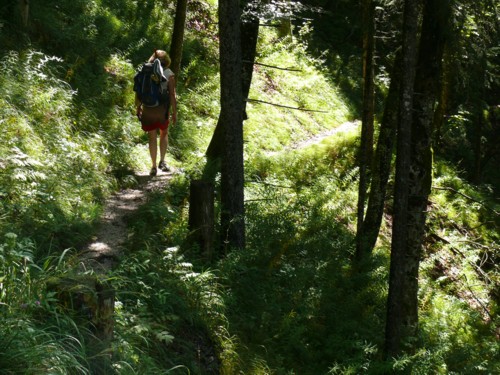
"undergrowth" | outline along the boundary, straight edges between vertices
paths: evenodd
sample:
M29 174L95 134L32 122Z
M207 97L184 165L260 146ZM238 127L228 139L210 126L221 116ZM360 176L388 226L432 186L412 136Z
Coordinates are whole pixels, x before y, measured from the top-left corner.
M350 132L333 134L313 144L300 143L356 118L339 90L331 85L322 61L307 54L307 26L295 37L263 29L258 48L260 65L256 65L250 97L269 103L249 102L245 134L247 248L209 263L184 240L188 234L189 182L204 168L204 153L218 118L218 90L216 17L210 2L193 2L186 35L185 64L178 80L179 123L170 129L169 160L179 169L164 194L150 194L148 203L128 218L129 238L118 268L106 277L116 290L114 339L109 367L118 374L375 374L398 373L486 374L498 371L498 314L499 288L498 205L488 187L479 188L466 182L452 166L437 159L433 192L430 198L428 230L420 275L420 325L417 352L386 361L382 357L390 243L390 203L379 242L366 273L358 274L352 268L357 200L356 125ZM108 195L120 186L134 185L131 174L148 164L146 140L133 116L131 84L136 66L150 55L150 44L133 34L150 32L157 44L166 44L165 34L149 28L139 17L129 25L122 20L139 11L137 1L116 1L76 2L83 15L63 36L56 33L68 3L64 2L55 13L43 13L50 4L36 4L37 22L54 24L41 35L41 46L53 37L58 47L72 44L64 57L30 46L0 55L0 118L3 134L0 150L0 366L4 373L91 374L93 357L87 343L92 331L79 317L63 307L49 285L54 278L74 276L78 266L77 247L89 239ZM172 24L168 15L150 0L141 11L158 20L165 28ZM80 57L79 48L89 47L89 54ZM115 50L103 52L110 42ZM294 69L286 71L268 65Z

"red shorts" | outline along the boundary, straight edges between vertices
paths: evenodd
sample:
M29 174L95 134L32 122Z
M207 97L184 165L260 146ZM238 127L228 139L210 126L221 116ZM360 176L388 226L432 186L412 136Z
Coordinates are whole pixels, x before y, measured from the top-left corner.
M170 121L166 120L163 122L155 122L151 124L146 124L148 125L143 124L141 125L143 130L146 131L157 130L155 129L165 130L168 128L169 122Z

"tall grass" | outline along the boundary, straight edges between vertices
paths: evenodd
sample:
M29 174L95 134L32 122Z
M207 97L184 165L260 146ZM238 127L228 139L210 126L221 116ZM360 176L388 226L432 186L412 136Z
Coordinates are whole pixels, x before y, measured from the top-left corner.
M48 279L64 272L65 262L62 258L48 257L41 268L34 261L34 245L29 239L19 239L15 233L8 233L0 241L0 335L2 339L0 345L0 367L3 373L15 373L32 374L43 373L66 374L89 374L82 334L71 317L61 312L53 293L47 291L45 287Z
M64 61L58 57L47 55L32 48L18 52L12 51L0 56L0 95L1 99L0 120L3 134L0 146L0 324L2 330L1 369L7 373L90 373L85 337L91 334L71 314L61 309L54 295L47 287L47 281L50 277L72 272L74 265L59 261L54 262L68 248L78 249L91 236L93 227L99 218L105 198L118 186L113 169L134 167L132 159L137 131L130 120L133 115L127 110L128 85L120 84L120 80L129 81L133 70L123 58L111 58L107 66L116 73L108 79L109 95L124 97L123 102L116 102L113 116L99 119L91 109L76 105L78 93L64 79Z
M480 310L464 302L464 293L471 288L477 296L486 299L491 312L497 311L491 295L493 284L477 277L478 250L486 246L494 246L497 240L487 219L488 211L461 201L463 197L442 191L433 196L432 223L448 230L458 223L456 239L461 242L460 230L473 231L479 244L472 253L464 252L470 264L460 262L454 265L466 276L468 283L450 279L449 274L436 276L435 261L451 250L438 243L430 243L422 265L420 350L412 355L386 361L382 359L389 256L390 221L386 222L368 273L360 275L351 270L355 224L357 175L355 152L358 142L357 133L337 134L311 146L296 148L301 140L334 128L350 119L349 106L343 104L341 96L316 74L321 71L320 62L304 60L294 54L298 45L264 32L261 59L269 64L300 67L303 72L286 72L256 66L251 96L280 104L324 108L323 97L328 97L328 114L301 112L263 104L249 103L249 120L245 122L246 210L248 245L245 251L231 253L217 263L206 274L206 265L198 259L196 251L167 250L181 242L187 232L187 181L185 175L173 180L168 193L155 199L154 204L133 221L140 239L134 246L141 248L142 239L146 239L144 260L135 262L145 268L137 274L152 274L153 280L145 279L140 294L143 311L133 310L142 317L155 310L154 316L161 316L163 311L182 311L183 318L166 321L163 326L173 338L169 348L177 348L189 325L189 332L207 332L219 354L219 370L225 374L326 374L393 373L413 371L417 373L445 373L449 371L472 373L493 371L498 364L495 354L494 321L483 321ZM193 110L189 116L195 138L200 134L199 152L209 143L203 136L215 126L216 112L210 89L217 86L215 80L208 79L195 90L185 93ZM451 168L435 179L438 186L453 186L464 194L483 201L487 195L477 198L474 188L456 180L456 175ZM193 160L199 158L197 162L188 165L187 174L195 174L204 157L194 149ZM171 260L154 263L162 254L173 257L187 268L179 272ZM174 290L179 287L183 289L180 301L177 295L161 299L159 295L162 290ZM322 87L323 96L315 101L314 87ZM196 74L195 60L188 69L188 75ZM490 280L496 277L497 271L487 273ZM199 124L195 122L199 114L205 115ZM193 272L192 279L184 277L189 270ZM129 300L124 306L131 306L136 300ZM192 371L200 371L199 367L190 365ZM447 169L438 162L435 167ZM155 306L164 306L158 313ZM157 358L151 349L148 355ZM472 361L464 365L465 357ZM206 295L210 303L202 301Z
M197 2L186 38L185 65L178 81L179 123L171 129L170 159L186 171L175 176L164 193L152 194L147 204L128 218L130 231L125 256L109 278L116 291L115 330L111 368L118 374L170 373L187 374L278 374L493 373L498 367L498 344L493 331L498 325L498 265L487 260L498 258L498 207L487 192L466 183L451 166L436 162L436 188L431 198L429 230L420 281L421 320L419 348L414 354L384 361L382 355L389 254L390 220L386 222L368 272L359 275L351 270L357 198L356 133L337 134L311 146L300 147L300 142L355 118L339 90L331 85L321 61L309 57L304 41L263 28L259 45L259 63L297 69L291 72L257 64L250 98L321 112L305 111L252 102L248 104L249 119L245 123L245 187L248 246L244 251L231 253L217 262L206 265L195 249L185 248L183 241L188 231L189 177L199 174L218 114L217 40L212 2ZM71 274L75 269L75 248L87 239L109 193L119 186L119 178L145 166L147 159L146 141L133 117L131 84L135 66L150 54L146 31L159 44L165 41L165 33L149 28L141 18L128 25L121 19L143 11L167 27L171 21L159 5L148 2L141 11L137 2L119 1L76 2L84 16L64 35L54 35L70 3L64 2L55 13L42 13L48 4L37 3L36 11L55 23L45 31L61 45L83 39L91 52L79 59L77 42L63 58L29 48L0 56L0 120L4 135L0 147L0 369L7 373L90 373L92 369L86 338L91 334L79 320L60 306L46 284L51 278ZM122 47L103 53L107 43Z

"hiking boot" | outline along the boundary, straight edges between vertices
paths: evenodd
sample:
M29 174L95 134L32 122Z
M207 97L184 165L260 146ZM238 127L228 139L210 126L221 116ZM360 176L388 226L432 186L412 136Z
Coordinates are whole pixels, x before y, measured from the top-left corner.
M170 169L166 164L164 161L160 161L159 166L158 164L158 168L162 170L164 172L169 172L170 170Z
M151 168L149 175L152 176L156 176L157 172L157 168L156 167L152 167L154 168Z

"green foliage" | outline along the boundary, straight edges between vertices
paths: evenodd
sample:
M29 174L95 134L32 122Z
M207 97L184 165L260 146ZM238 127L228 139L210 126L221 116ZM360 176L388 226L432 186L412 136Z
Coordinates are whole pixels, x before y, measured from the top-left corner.
M356 277L351 269L350 260L354 250L352 226L355 216L355 187L353 174L344 169L353 161L349 140L339 136L330 138L319 146L312 146L292 152L279 153L265 159L267 163L263 166L264 154L257 155L258 166L253 173L260 178L246 187L248 244L245 252L231 253L221 264L221 270L226 277L230 293L228 300L228 319L241 341L246 344L246 349L239 349L242 356L241 372L250 374L267 373L286 374L290 371L307 374L325 373L334 362L331 373L339 373L334 368L352 369L353 374L372 368L382 336L387 275L384 266L385 256L377 256L373 265L374 273Z
M211 271L195 272L191 263L187 262L175 247L163 248L160 240L153 238L144 250L136 252L123 261L115 275L116 279L115 285L121 291L118 297L116 316L117 322L116 333L117 337L116 350L119 357L114 365L117 370L123 370L127 373L150 373L167 368L184 370L178 373L191 373L195 374L212 373L217 370L219 366L214 350L216 343L221 342L225 339L224 305L217 277Z
M118 268L107 278L117 292L112 367L119 374L169 373L280 374L494 373L498 366L498 344L492 330L499 325L498 204L492 197L493 187L469 185L452 165L437 160L424 258L421 269L419 349L413 354L384 361L382 355L388 272L390 220L364 274L352 269L357 192L356 148L358 143L357 128L353 122L346 134L335 129L353 119L360 87L360 28L357 7L344 1L328 5L336 22L326 17L287 31L261 28L258 62L299 71L289 71L256 64L250 97L282 105L325 112L304 111L251 102L247 106L249 118L245 123L246 212L248 245L244 252L232 252L208 268L195 249L187 248L189 178L201 175L205 151L217 122L219 86L215 1L192 1L189 6L182 71L178 78L179 123L170 129L169 159L182 170L170 180L166 193L152 193L147 204L128 218L130 236ZM0 45L8 47L0 57L0 123L3 131L0 153L0 366L5 373L92 373L90 350L86 345L91 334L80 318L63 306L48 286L50 280L74 273L78 257L69 248L78 248L91 234L106 198L118 185L133 186L132 172L148 165L147 141L134 117L131 84L135 69L157 47L167 49L174 3L124 0L33 2L30 29L17 33L18 18L10 19L11 5L0 6ZM449 118L442 148L450 160L472 159L470 135L477 113L464 106ZM384 30L394 31L390 21L400 9L384 1ZM376 74L382 87L387 77L385 67ZM395 38L385 38L381 50L389 49ZM380 58L386 63L392 58L389 52ZM467 28L470 37L475 38L474 28Z
M499 365L494 354L497 350L497 344L492 331L499 321L494 312L498 309L498 298L495 293L499 286L497 275L498 244L498 215L493 213L499 208L494 201L489 199L490 193L473 187L461 178L454 169L444 162L437 162L436 167L435 189L431 197L432 203L429 222L429 238L434 238L428 246L429 251L421 266L423 276L420 283L421 317L421 339L425 344L425 350L421 350L408 360L418 373L491 373Z
M87 361L88 350L84 343L91 334L67 311L60 307L52 292L47 291L46 280L72 270L71 265L62 260L64 248L78 247L91 236L94 223L100 216L103 201L117 185L114 176L108 172L140 167L136 143L139 130L129 109L132 103L131 83L134 70L122 53L111 53L104 39L96 38L107 51L95 59L96 48L76 49L96 45L81 35L81 22L91 22L107 13L94 2L72 3L73 9L82 9L78 17L74 16L66 34L59 31L69 19L65 9L69 2L59 2L56 6L46 3L33 4L33 21L48 34L39 34L39 45L51 46L42 50L23 44L0 55L0 121L3 135L0 145L0 222L1 264L0 299L2 336L1 369L7 373L90 373L90 367ZM44 6L55 8L55 12L45 12ZM1 44L8 44L2 33ZM113 33L112 28L99 30Z
M74 133L75 121L71 113L71 102L74 92L65 82L57 78L56 71L51 65L59 62L57 58L46 56L38 52L29 51L23 56L13 53L3 57L1 63L3 67L0 82L0 89L4 102L2 112L4 136L0 151L1 180L2 210L5 216L0 222L2 232L9 231L33 238L39 250L46 253L51 250L49 246L59 247L79 243L74 238L70 241L57 235L62 232L83 239L93 220L98 216L100 211L94 200L105 196L111 186L110 182L98 183L106 169L106 161L94 151L104 146L104 141L97 133L88 138Z
M34 244L28 239L21 239L13 233L7 233L0 241L0 335L2 339L0 345L0 367L3 373L18 373L33 374L50 372L56 374L89 374L88 366L86 362L82 334L71 317L61 311L52 292L46 292L45 283L49 278L61 274L67 266L63 256L57 258L51 257L42 262L43 268L34 263Z
M66 336L51 332L47 324L43 327L38 326L25 317L16 316L15 318L2 319L0 334L2 341L0 345L0 365L3 373L10 373L37 374L41 373L64 374L89 374L88 369L80 362L83 357L82 346L76 337Z
M307 57L305 46L297 41L291 41L287 38L281 38L275 33L262 31L258 43L259 58L258 62L263 64L296 70L299 71L288 71L257 65L252 79L252 85L249 96L250 102L247 107L249 119L245 122L244 135L248 143L246 150L250 155L257 154L259 150L278 151L285 145L301 141L321 132L331 129L347 121L349 114L349 108L345 103L336 88L331 85L322 73L320 61ZM285 109L268 104L252 103L251 98L279 105L303 109L302 110ZM321 97L315 94L322 92Z

